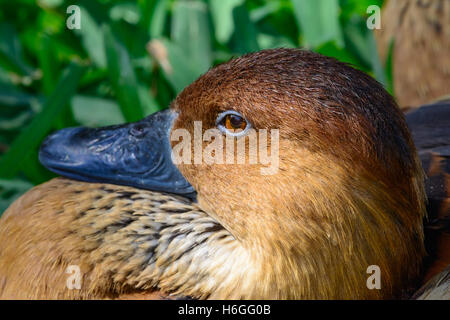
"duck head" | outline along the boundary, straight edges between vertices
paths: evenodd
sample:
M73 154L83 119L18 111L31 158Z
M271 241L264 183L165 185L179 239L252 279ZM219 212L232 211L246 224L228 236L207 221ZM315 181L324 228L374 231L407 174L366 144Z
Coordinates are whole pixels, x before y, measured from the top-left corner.
M162 132L153 126L144 126L146 133L138 138L133 132L135 124L104 129L69 129L49 138L41 150L41 161L56 172L90 181L102 181L182 194L195 189L199 207L229 231L246 252L244 263L250 264L254 270L247 276L253 285L241 285L247 292L239 297L302 298L374 298L399 296L402 290L418 275L424 251L422 221L425 211L422 169L403 116L391 96L371 77L340 62L311 52L294 49L274 49L245 55L213 68L181 92L166 113L171 132L169 145L169 128L157 137L152 132ZM381 289L368 289L369 267L376 265L380 271ZM158 127L161 123L152 121L157 115L142 120ZM268 163L261 152L276 156ZM169 171L155 170L156 174L144 174L153 168L163 168ZM251 152L257 148L257 161L251 161ZM174 180L183 185L181 189L174 188ZM164 189L156 184L155 180L164 182ZM138 180L142 172L148 180ZM143 166L134 171L136 162ZM250 142L254 134L257 144ZM171 160L167 155L172 146ZM69 166L61 164L70 159ZM103 153L106 145L110 151Z

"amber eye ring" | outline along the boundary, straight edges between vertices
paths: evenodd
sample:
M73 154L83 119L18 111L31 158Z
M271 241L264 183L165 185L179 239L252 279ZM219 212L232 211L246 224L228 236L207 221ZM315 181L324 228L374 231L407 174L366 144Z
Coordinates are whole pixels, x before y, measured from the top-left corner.
M235 111L229 110L219 114L216 120L216 125L221 132L225 134L238 137L246 134L251 127L250 123L239 113Z

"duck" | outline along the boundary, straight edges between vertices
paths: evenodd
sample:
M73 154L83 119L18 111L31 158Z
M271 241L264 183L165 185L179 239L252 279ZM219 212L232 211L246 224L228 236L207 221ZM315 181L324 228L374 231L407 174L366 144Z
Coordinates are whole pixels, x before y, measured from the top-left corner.
M427 255L424 238L424 220L427 214L424 170L404 115L390 94L370 76L335 59L302 49L270 49L244 55L212 68L183 90L166 110L155 113L138 122L100 128L66 128L51 134L42 144L39 156L44 166L62 176L35 187L14 202L0 218L0 299L136 299L175 298L210 299L389 299L433 297L448 294L448 270L446 265L437 267L424 288L416 292L424 273L423 266ZM245 153L243 162L195 161L196 151L209 151L219 158L227 152L222 148L211 149L211 142L229 138L233 146L243 143ZM251 132L256 132L258 143L270 134L266 152L277 155L277 168L267 173L268 161L250 162ZM431 135L419 135L430 154L437 154L427 143ZM424 117L416 114L409 125L420 127ZM201 138L187 144L196 132ZM174 149L180 150L179 157L174 156ZM238 155L235 147L231 154Z
M381 12L381 27L374 32L379 55L382 61L386 63L390 59L392 66L393 88L399 106L405 111L412 110L424 105L441 100L446 97L448 100L450 93L450 42L450 2L445 0L413 0L409 1L389 0L384 2Z

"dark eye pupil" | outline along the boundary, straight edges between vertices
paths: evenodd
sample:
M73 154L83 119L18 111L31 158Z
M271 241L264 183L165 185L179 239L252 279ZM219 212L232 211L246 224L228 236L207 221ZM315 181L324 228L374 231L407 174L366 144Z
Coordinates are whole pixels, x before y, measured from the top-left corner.
M230 122L233 127L241 127L242 123L243 123L243 119L239 116L235 115L230 115Z
M245 131L250 124L246 119L236 112L232 112L228 111L230 112L225 112L219 115L216 121L216 124L221 131L229 133L238 134L242 132L245 133Z

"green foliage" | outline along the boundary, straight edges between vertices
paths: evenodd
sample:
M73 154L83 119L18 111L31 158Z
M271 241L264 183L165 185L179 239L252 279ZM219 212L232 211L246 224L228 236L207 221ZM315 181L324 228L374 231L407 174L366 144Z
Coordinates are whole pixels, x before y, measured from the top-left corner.
M163 0L114 1L110 0L80 0L75 2L64 0L0 0L0 214L16 198L34 185L54 177L40 165L37 158L39 146L45 136L53 130L75 125L101 126L136 120L167 107L177 93L212 66L244 53L273 47L304 47L347 62L374 76L390 90L392 89L390 67L386 68L379 61L372 32L366 28L367 6L374 4L382 6L382 0ZM70 14L65 12L72 3L81 7L81 29L69 30L65 24Z

